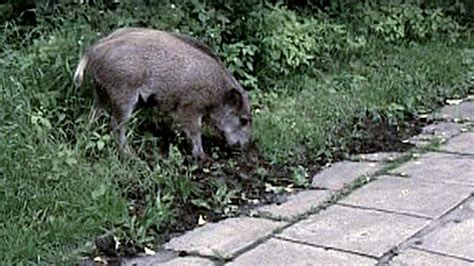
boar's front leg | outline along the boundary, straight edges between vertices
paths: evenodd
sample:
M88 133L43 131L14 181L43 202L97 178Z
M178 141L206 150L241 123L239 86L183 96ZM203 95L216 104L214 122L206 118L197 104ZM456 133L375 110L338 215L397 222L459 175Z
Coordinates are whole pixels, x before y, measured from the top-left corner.
M190 142L192 143L192 153L193 157L201 161L206 160L206 156L203 150L201 134L202 120L202 114L199 112L191 108L182 108L178 110L178 118L182 128Z

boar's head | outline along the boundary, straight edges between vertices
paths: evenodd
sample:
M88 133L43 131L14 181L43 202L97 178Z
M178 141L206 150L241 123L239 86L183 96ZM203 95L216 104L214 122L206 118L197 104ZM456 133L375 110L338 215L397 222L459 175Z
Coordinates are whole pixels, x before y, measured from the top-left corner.
M227 143L231 146L240 145L241 148L245 148L249 142L251 130L251 114L248 93L244 90L240 88L233 88L225 93L223 100L219 107L215 108L211 115L211 118L216 127L224 133Z

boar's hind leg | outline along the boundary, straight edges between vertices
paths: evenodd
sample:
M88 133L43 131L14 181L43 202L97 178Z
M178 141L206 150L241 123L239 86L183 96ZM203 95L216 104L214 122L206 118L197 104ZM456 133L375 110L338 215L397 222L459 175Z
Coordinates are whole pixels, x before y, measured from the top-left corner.
M104 110L106 110L109 103L110 102L109 97L106 91L99 83L94 80L94 96L95 100L94 101L94 105L91 110L89 116L89 121L91 122L95 122L100 117L104 114Z
M111 125L113 131L116 132L118 144L120 152L128 155L133 154L133 152L127 143L126 136L126 131L125 124L130 116L132 112L137 101L136 100L127 103L118 105L119 104L112 104L112 108Z
M198 159L202 161L206 159L203 149L201 135L202 119L202 115L194 110L186 108L181 108L183 109L178 110L178 118L185 133L187 137L192 143L192 153L193 157Z

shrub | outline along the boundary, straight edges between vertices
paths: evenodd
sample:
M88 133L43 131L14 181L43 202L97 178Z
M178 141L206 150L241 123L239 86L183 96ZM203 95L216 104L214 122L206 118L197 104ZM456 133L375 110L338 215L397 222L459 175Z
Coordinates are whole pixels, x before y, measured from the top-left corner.
M462 72L472 68L472 54L459 52L470 45L463 43L450 47L439 37L450 36L449 29L459 29L454 21L435 10L427 11L414 6L405 11L397 7L371 8L353 16L367 21L348 21L341 17L332 18L289 10L282 6L263 5L257 0L228 3L224 1L154 1L153 5L142 7L122 4L112 10L102 6L58 6L49 17L38 12L35 28L19 27L13 22L3 23L0 53L0 122L0 207L0 236L0 257L7 264L28 260L36 264L60 261L65 257L75 257L74 250L104 230L117 232L117 236L141 245L150 245L153 237L166 232L176 223L182 223L191 210L220 217L232 215L236 205L258 194L269 178L281 178L271 172L278 167L290 169L292 184L302 187L308 186L308 162L331 159L353 135L362 134L350 124L355 120L365 121L368 117L384 117L392 123L402 122L406 114L416 114L420 107L427 111L446 97L461 96L467 92L461 88L453 88L462 78ZM92 100L90 88L74 89L71 78L80 54L92 41L121 26L143 26L184 32L192 35L212 46L247 89L252 88L253 130L256 146L263 156L258 158L257 178L226 178L248 167L233 157L225 157L199 172L177 148L172 147L166 156L155 150L161 137L140 135L136 129L141 117L135 116L129 124L132 144L140 143L139 154L147 153L144 160L119 161L106 122L91 123L86 119ZM349 129L342 138L335 133L343 125ZM426 42L421 45L398 45L404 41ZM219 151L212 150L212 159L221 156ZM250 189L257 191L254 195L242 195Z
M328 20L321 17L300 17L293 11L288 10L284 7L277 6L271 8L265 16L262 29L259 31L261 38L262 68L267 69L271 74L278 75L286 75L299 71L304 71L313 67L323 69L325 64L329 64L336 58L340 58L354 54L365 45L365 38L361 36L353 38L344 25L328 21Z
M360 12L359 15L363 17L364 24L368 26L369 32L381 38L387 42L411 41L420 42L426 42L435 38L446 37L449 41L453 42L457 40L459 36L460 25L450 17L445 16L441 9L423 9L415 5L403 4L401 5L381 5L375 8L369 8L365 5L366 12Z

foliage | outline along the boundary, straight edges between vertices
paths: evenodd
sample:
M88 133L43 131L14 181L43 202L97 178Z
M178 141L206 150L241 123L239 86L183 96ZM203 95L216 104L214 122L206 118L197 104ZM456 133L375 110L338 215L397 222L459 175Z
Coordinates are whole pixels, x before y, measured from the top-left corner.
M422 42L432 40L436 38L445 37L453 43L459 36L459 24L450 17L445 16L440 8L432 9L423 9L413 5L403 4L401 5L396 5L380 6L379 8L369 9L364 16L364 22L369 28L370 32L379 36L384 40L388 42L405 41L411 41Z
M296 186L307 187L308 169L301 163L317 158L331 158L359 133L353 125L354 121L385 118L394 124L403 122L407 116L431 110L448 97L460 97L467 92L466 87L458 86L465 78L465 72L473 67L472 39L457 22L437 9L422 9L415 5L393 6L366 6L352 15L332 17L328 14L289 10L283 5L265 5L258 1L223 1L150 1L150 6L119 5L114 7L87 5L59 5L51 10L38 10L35 25L20 25L21 21L9 21L2 24L0 56L0 151L0 258L5 264L30 263L62 263L76 256L86 243L103 232L114 232L120 239L152 247L153 240L183 219L183 212L192 207L221 216L231 216L235 211L235 201L241 198L242 186L224 178L224 165L214 164L204 170L207 180L196 180L197 167L186 161L187 150L172 146L166 156L147 146L156 147L162 138L138 133L144 117L140 112L130 122L130 140L140 154L150 153L146 162L138 159L119 160L105 119L93 124L88 119L92 98L91 87L75 89L70 78L80 55L92 42L117 27L130 26L144 26L178 31L193 35L211 45L243 85L251 90L253 113L253 132L257 148L270 164L290 169L290 178ZM226 167L238 170L239 165L231 158L226 160ZM336 134L343 125L350 129L342 136ZM263 179L267 174L262 167L259 178Z
M355 38L351 36L343 24L335 23L329 21L321 17L309 18L301 18L296 13L277 6L268 10L268 14L264 14L263 26L259 34L262 42L261 50L263 59L262 64L273 74L280 74L287 75L296 71L304 71L308 68L316 67L321 68L326 64L330 64L332 60L349 56L365 46L365 39L362 37Z

